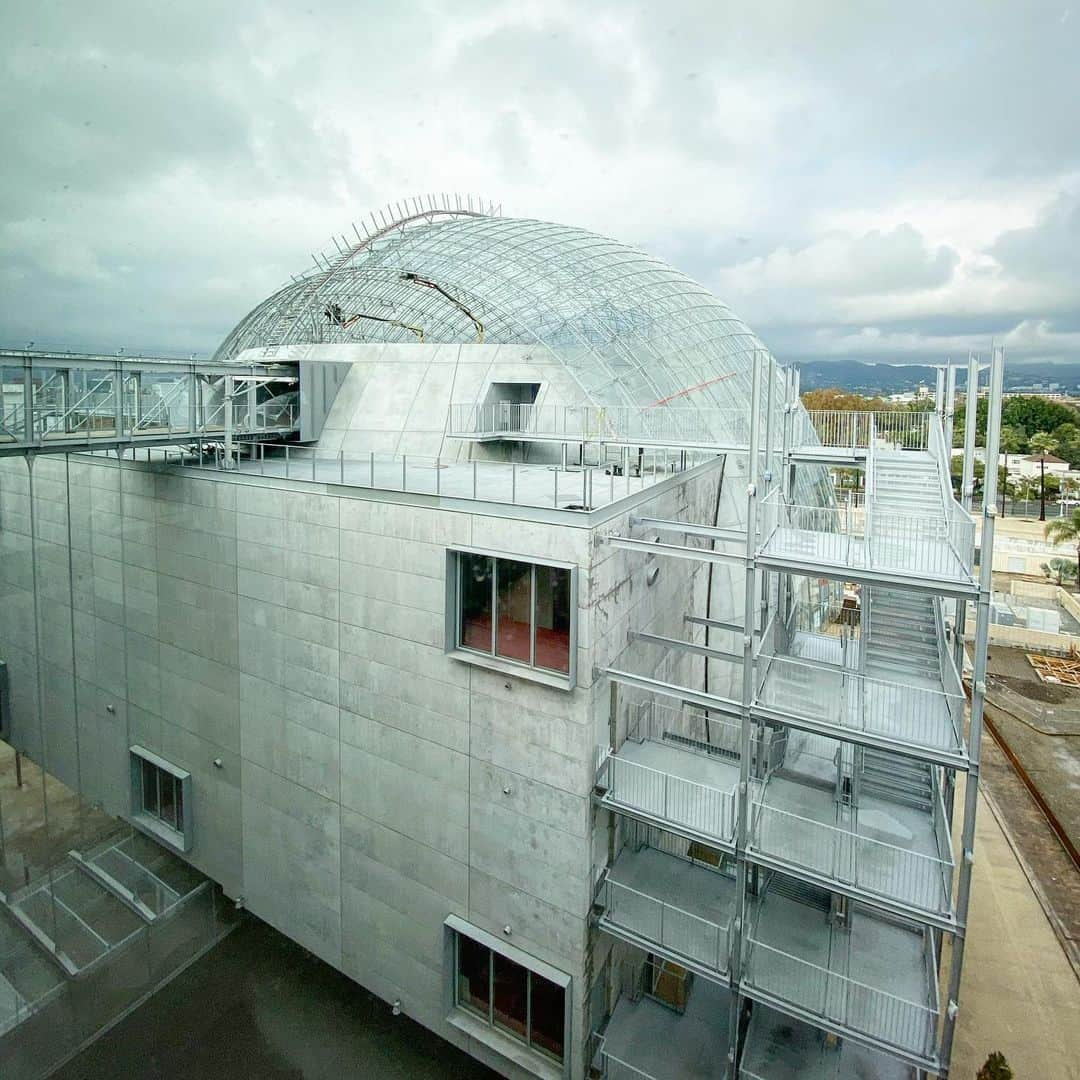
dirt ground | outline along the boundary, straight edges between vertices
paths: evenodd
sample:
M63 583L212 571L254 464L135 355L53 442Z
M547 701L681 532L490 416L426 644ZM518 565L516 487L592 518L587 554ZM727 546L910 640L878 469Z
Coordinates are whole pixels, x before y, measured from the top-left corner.
M1022 649L991 646L989 660L990 685L988 689L989 717L996 730L1018 760L1073 844L1080 848L1080 689L1041 682ZM999 692L1003 684L1008 692Z

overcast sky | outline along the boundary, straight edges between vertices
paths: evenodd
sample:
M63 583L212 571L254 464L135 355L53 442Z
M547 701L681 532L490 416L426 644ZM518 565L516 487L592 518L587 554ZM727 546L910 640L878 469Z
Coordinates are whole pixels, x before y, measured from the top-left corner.
M752 2L411 2L242 3L0 0L0 343L208 354L243 314L367 211L404 195L471 190L501 203L506 213L580 225L653 251L709 286L760 334L782 361L833 357L934 362L1003 339L1012 358L1080 359L1080 13L1064 1L982 0L978 3Z

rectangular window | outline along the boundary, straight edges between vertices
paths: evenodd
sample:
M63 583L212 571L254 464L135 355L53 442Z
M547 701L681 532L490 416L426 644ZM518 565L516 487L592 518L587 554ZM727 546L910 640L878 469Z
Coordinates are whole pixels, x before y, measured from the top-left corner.
M159 839L183 852L189 850L191 845L191 824L187 789L190 783L190 774L141 747L131 747L132 803L134 821Z
M450 551L448 566L448 638L452 638L452 648L481 654L572 679L574 608L574 577L572 568L475 553Z
M565 988L461 933L456 933L456 1004L481 1017L490 1025L559 1062L564 1059Z

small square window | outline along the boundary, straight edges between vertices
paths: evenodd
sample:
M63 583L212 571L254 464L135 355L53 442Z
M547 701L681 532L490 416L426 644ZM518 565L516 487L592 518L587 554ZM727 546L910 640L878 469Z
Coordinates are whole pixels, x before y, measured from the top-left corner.
M186 790L190 784L190 774L141 747L131 747L132 802L134 822L161 841L180 851L189 851L192 839L192 824L190 818L190 802Z

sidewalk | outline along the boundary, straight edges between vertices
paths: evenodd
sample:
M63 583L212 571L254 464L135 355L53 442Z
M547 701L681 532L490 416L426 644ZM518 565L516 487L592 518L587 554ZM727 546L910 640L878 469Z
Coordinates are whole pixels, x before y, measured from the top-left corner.
M980 794L972 897L951 1080L972 1080L990 1052L999 1050L1004 1053L1018 1080L1080 1080L1080 984L989 802Z

